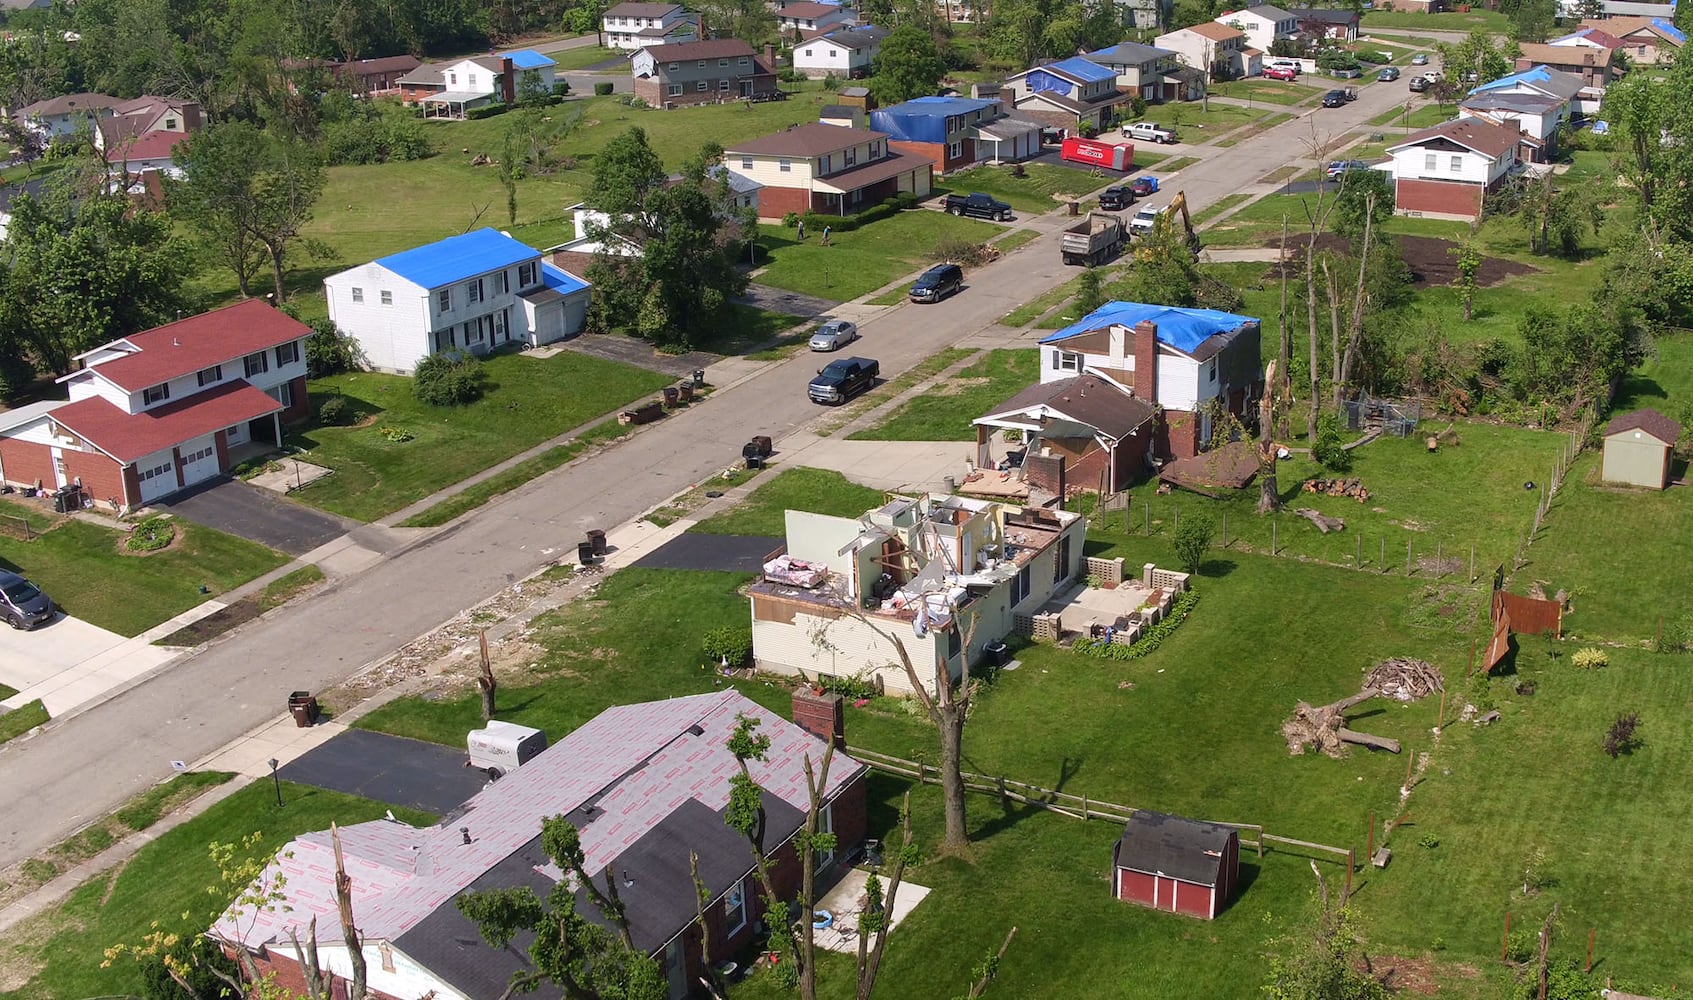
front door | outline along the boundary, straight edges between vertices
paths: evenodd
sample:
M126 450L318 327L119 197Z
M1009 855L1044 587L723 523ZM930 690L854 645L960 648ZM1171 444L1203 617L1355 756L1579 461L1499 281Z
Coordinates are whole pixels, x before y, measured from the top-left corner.
M740 95L743 97L749 97L753 96L753 81L749 79L744 79L740 81Z

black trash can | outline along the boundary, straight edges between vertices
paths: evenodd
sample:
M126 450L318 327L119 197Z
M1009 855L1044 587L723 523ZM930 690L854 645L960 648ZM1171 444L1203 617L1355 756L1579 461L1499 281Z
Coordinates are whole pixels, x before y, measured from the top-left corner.
M745 468L748 470L759 470L765 468L765 462L763 457L755 453L745 456Z
M606 532L599 529L591 529L586 532L593 556L604 556L607 551Z
M311 727L319 718L319 708L317 699L307 691L296 691L291 693L289 700L289 710L295 721L297 727L302 728Z
M53 492L53 508L56 513L63 513L67 512L67 496L65 491L61 489Z
M1004 667L1010 660L1008 645L1001 641L996 641L983 646L983 651L989 665L995 667Z
M749 442L744 445L741 453L743 458L748 458L763 457L758 441L754 440Z
M581 565L586 566L592 565L595 560L595 555L592 541L584 540L578 543L578 558Z
M695 389L702 389L706 386L704 369L696 369L693 373L693 384Z

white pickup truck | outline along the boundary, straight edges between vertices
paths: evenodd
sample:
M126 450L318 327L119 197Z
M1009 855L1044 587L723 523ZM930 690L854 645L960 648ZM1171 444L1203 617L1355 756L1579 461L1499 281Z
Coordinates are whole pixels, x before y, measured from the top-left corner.
M1124 137L1142 141L1164 144L1175 144L1178 140L1176 134L1171 130L1152 122L1139 122L1122 125L1121 132Z

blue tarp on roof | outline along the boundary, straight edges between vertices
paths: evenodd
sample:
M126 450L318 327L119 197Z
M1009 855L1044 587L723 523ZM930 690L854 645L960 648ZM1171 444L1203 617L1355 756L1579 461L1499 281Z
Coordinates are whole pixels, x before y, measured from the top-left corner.
M1246 324L1255 324L1261 322L1256 318L1213 310L1183 308L1117 301L1106 304L1075 323L1043 338L1041 344L1056 343L1087 332L1116 324L1132 328L1141 321L1149 320L1157 326L1158 340L1190 354L1209 337L1234 330Z
M588 287L587 283L550 263L542 262L542 279L546 287L565 295L582 290Z
M887 133L893 140L936 143L946 141L946 120L950 117L976 112L999 104L998 100L973 98L932 96L918 98L885 108L875 110L870 113L870 129Z
M502 56L512 59L514 68L521 70L539 69L556 65L555 61L540 53L530 49L524 49L502 53Z
M1685 44L1687 39L1685 34L1668 19L1664 18L1653 18L1651 22L1654 27L1673 38L1679 43Z
M1550 69L1544 65L1537 65L1530 69L1494 80L1471 89L1468 93L1472 95L1478 93L1495 89L1499 89L1520 83L1529 84L1540 82L1546 82L1550 80Z
M428 290L494 270L537 259L540 255L538 251L491 228L484 228L380 258L375 261L401 277Z
M1077 56L1046 65L1044 69L1060 72L1087 83L1095 83L1115 79L1116 73L1085 58Z

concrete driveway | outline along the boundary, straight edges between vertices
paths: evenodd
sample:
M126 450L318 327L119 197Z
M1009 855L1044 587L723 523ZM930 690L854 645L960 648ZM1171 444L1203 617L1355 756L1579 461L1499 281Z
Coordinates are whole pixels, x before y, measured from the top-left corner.
M20 692L6 703L14 708L40 697L50 713L57 714L84 702L90 695L159 665L174 656L176 651L150 645L143 639L131 639L60 612L52 622L27 632L0 626L0 682Z
M257 542L290 555L301 555L343 535L355 525L330 514L310 508L228 477L220 477L154 506L196 523Z

